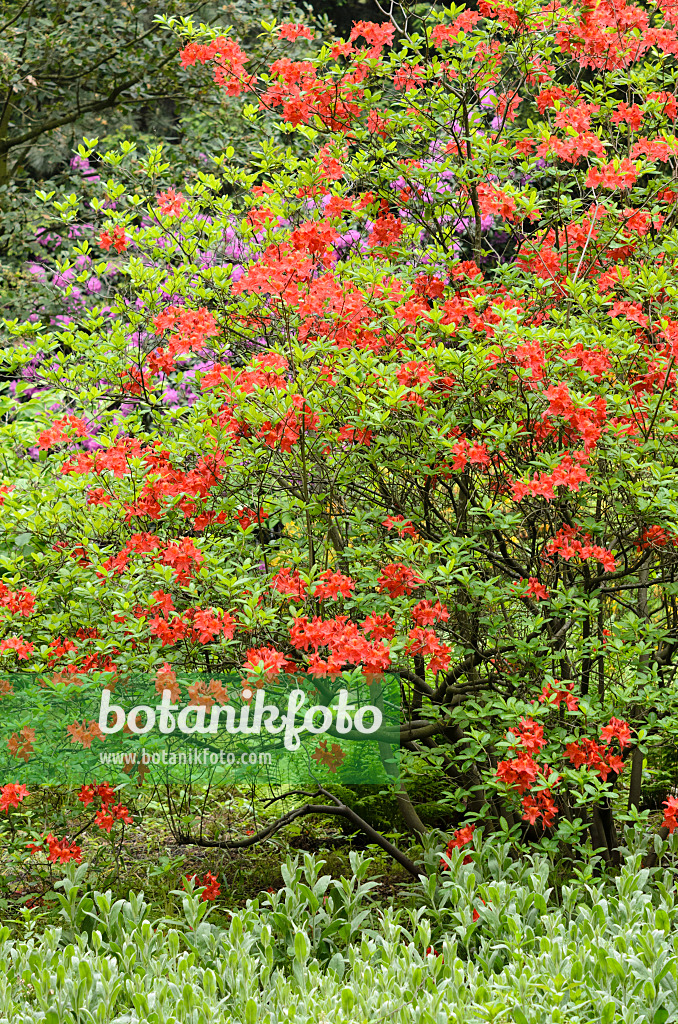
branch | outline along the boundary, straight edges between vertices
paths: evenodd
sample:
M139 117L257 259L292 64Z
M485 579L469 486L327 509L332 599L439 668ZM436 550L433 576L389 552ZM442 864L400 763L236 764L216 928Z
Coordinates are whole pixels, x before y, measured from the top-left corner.
M0 141L0 154L9 152L12 148L30 141L49 131L68 123L72 123L84 114L102 110L114 105L119 95L143 79L143 75L123 83L111 91L105 99L87 104L68 114L53 118L32 129L26 131L19 135Z
M10 27L19 19L26 9L34 0L26 0L26 3L22 6L17 14L4 24L0 26L0 34L4 33L6 29Z
M44 81L52 81L58 84L77 81L91 74L106 64L117 58L126 50L138 46L148 37L158 33L164 27L155 22L151 27L140 35L130 39L122 46L108 54L99 61L80 71L77 74L47 77ZM191 17L207 4L208 0L203 0L186 13L186 17Z
M323 787L318 786L319 793L333 800L334 805L323 805L307 803L286 813L252 836L236 840L209 840L182 833L177 834L176 838L178 843L187 845L234 850L248 848L266 839L300 817L314 815L343 817L354 825L368 837L372 843L376 844L387 853L417 881L422 873L411 859L385 837L371 826L354 811Z

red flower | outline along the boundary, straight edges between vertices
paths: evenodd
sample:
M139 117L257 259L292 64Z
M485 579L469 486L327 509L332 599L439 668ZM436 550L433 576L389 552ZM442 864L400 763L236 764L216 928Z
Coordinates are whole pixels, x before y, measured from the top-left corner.
M351 577L328 570L320 575L319 580L315 585L314 596L319 599L331 599L336 600L340 596L346 598L350 598L353 590L355 589L355 582Z
M558 812L557 806L551 798L551 794L549 790L542 790L533 795L525 795L522 800L523 812L523 818L532 824L536 824L541 816L544 827L552 827Z
M10 807L18 807L23 800L31 794L25 786L11 783L4 785L0 791L0 810L8 812Z
M278 28L279 37L290 41L294 41L299 38L305 38L310 40L314 40L314 34L311 28L304 25L292 23L282 23Z
M49 862L54 863L58 862L63 863L67 863L72 860L79 864L81 860L81 848L74 843L70 843L67 839L57 840L52 833L42 837L42 842L39 844L28 843L27 847L33 854L44 852L44 846L47 845L47 858Z
M34 649L34 645L26 640L21 636L11 636L4 639L0 642L0 654L11 651L15 652L18 660L29 660Z
M103 783L96 786L97 793L103 805L107 805L114 799L115 791L108 783Z
M83 785L78 796L78 800L86 807L95 800L95 790L93 786Z
M387 613L379 615L373 613L364 620L362 626L364 632L370 634L376 639L391 639L395 634L395 623L391 616Z
M219 895L221 891L221 886L216 876L210 872L206 872L198 888L203 887L203 891L201 897L202 901L214 901ZM192 875L187 880L198 884L198 875Z
M669 796L663 805L665 809L662 825L668 828L671 835L678 827L678 797Z
M622 750L631 744L631 736L630 729L627 723L621 719L611 718L608 725L601 730L600 737L603 742L608 743L616 737Z
M543 703L548 702L554 704L557 708L564 701L568 710L572 711L577 710L578 706L579 698L571 692L574 687L574 683L569 683L565 689L553 689L552 684L548 682L543 685L542 692L538 699L539 703ZM554 684L559 684L559 680L554 680Z
M453 850L461 848L472 841L474 831L476 826L472 824L459 828L453 835L446 847L445 852L449 858ZM439 865L443 868L450 867L442 857ZM464 864L471 862L471 856L466 856L463 860Z
M245 672L251 675L263 674L266 680L270 680L276 677L283 668L286 663L285 655L278 651L272 648L260 647L262 648L252 648L247 651L247 660L244 666Z
M260 524L263 519L268 518L268 513L262 510L255 511L250 508L243 508L234 513L234 517L237 521L243 530L247 530L251 524L256 522Z
M172 187L166 191L158 193L156 197L160 210L163 215L179 216L183 204L185 200L182 193L177 193Z
M496 776L508 786L516 788L521 795L530 789L540 773L541 769L529 753L525 752L513 759L506 760L499 763L495 771Z
M391 563L384 567L378 581L378 590L382 592L386 591L391 598L411 593L416 587L425 584L423 578L414 570L400 563Z
M108 230L102 231L99 238L101 247L107 251L112 247L119 253L123 252L129 247L130 241L125 232L124 226L120 225L116 225L110 233Z
M114 818L107 808L102 808L95 816L95 823L105 832L110 833L111 830L114 824Z
M353 42L362 36L370 46L367 56L374 57L379 55L384 46L391 46L395 32L394 26L389 22L377 23L357 20L354 24L348 41Z
M449 618L449 612L447 608L438 601L433 606L429 600L422 600L414 606L411 613L413 619L418 626L426 626L431 625L437 621L447 621Z
M515 730L517 742L527 750L529 754L537 753L540 748L546 745L546 741L543 736L544 730L542 726L531 719L522 717L520 720L521 731Z
M600 187L611 190L630 188L637 180L638 174L635 164L627 157L620 160L616 159L600 168L590 167L586 181L586 185L590 187Z
M538 581L535 577L529 577L528 581L528 585L526 593L531 596L536 600L545 600L549 598L549 593L545 586Z
M111 812L116 819L128 824L132 824L133 820L126 806L119 804L112 808L111 807Z
M270 587L285 596L293 598L297 600L303 600L306 595L306 584L301 578L298 570L282 569L273 577L270 583Z
M405 520L402 514L394 517L390 516L385 519L382 523L388 530L396 529L401 536L407 534L415 538L418 535L416 529L410 520Z

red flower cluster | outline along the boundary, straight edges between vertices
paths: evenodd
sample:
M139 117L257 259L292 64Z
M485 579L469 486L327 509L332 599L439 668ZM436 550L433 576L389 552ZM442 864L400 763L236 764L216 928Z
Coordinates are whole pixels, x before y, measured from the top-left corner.
M347 616L339 616L325 621L315 616L311 622L306 616L298 616L290 630L290 640L294 649L306 651L313 647L314 653L309 656L308 673L313 676L336 678L346 665L361 665L366 676L379 675L388 669L391 660L389 650L378 638L388 635L384 631L392 628L391 622L377 621L378 617L367 618L362 625L363 633L357 624L349 621ZM321 658L319 652L320 647L328 648L329 654L327 659ZM372 642L364 636L370 631L375 638Z
M600 168L590 167L585 184L590 187L600 187L611 190L622 189L628 189L637 181L638 171L635 164L628 158L624 158L620 161L616 159Z
M291 570L287 568L279 571L272 578L269 585L271 589L280 593L284 596L300 601L305 599L307 592L307 585L301 578L298 569Z
M71 735L71 743L76 744L80 744L86 749L90 749L94 739L100 739L103 743L104 737L97 722L93 720L89 722L83 720L82 724L76 721L76 722L68 726L66 731Z
M525 596L529 596L537 600L547 600L549 597L549 593L546 587L535 577L529 577L528 581L528 585L525 591ZM524 580L520 580L521 584L524 585Z
M345 424L337 433L337 442L348 442L352 444L361 444L370 447L372 439L372 432L370 428L360 429L349 424Z
M433 606L429 600L422 600L413 607L411 614L414 621L418 626L427 626L439 621L446 621L450 618L448 608L438 600Z
M447 844L445 852L449 858L454 849L460 849L472 841L473 834L476 826L471 824L463 827L457 830ZM440 864L441 868L445 869L449 869L448 863L441 857ZM472 859L470 855L466 855L463 860L463 864L470 863Z
M616 565L613 553L604 547L592 544L590 536L586 534L581 535L577 527L563 526L558 533L546 546L546 552L550 555L559 554L565 561L569 561L577 555L584 560L592 558L598 561L607 572L614 572ZM578 535L581 536L581 540L577 539Z
M153 319L153 332L159 335L172 328L174 332L167 347L154 349L148 357L145 370L151 374L170 374L176 367L176 357L192 351L199 351L204 348L207 338L217 335L220 331L213 316L205 307L194 310L174 306L170 306ZM166 204L163 213L175 209L177 214L181 207L180 196L176 196L173 201Z
M629 725L623 720L612 717L606 727L601 730L600 737L603 742L608 743L614 738L618 740L620 748L623 749L631 744L631 734Z
M0 792L0 810L4 811L8 813L10 807L18 807L21 802L30 795L26 786L14 783L10 783L3 786Z
M181 192L177 193L172 187L164 192L158 193L156 197L161 214L172 216L179 216L182 206L185 201L184 197Z
M529 481L514 481L512 485L512 493L515 500L520 502L529 495L542 497L546 500L552 500L556 497L554 488L562 486L575 492L579 491L581 484L590 482L587 472L581 464L586 459L586 452L575 452L574 459L569 453L565 454L557 468L550 473L538 473Z
M565 419L571 427L570 436L578 435L583 439L585 452L589 452L595 446L599 439L606 421L606 404L604 396L599 396L591 404L575 406L573 399L568 386L564 381L545 390L544 395L549 401L549 406L544 415L544 419L559 417Z
M280 674L287 661L285 655L273 648L262 647L260 648L252 648L247 651L247 659L243 667L246 674L253 676L259 676L268 682Z
M378 57L384 47L392 44L395 33L395 29L392 23L388 22L378 23L362 21L355 21L349 37L349 42L354 42L361 37L365 39L369 45L369 49L363 53L368 58Z
M247 530L253 523L261 524L264 519L268 518L268 513L262 509L256 510L247 507L237 510L234 514L234 518L238 524L243 530Z
M221 891L221 886L217 877L210 872L206 872L203 877L202 882L200 882L197 873L191 876L187 876L187 880L199 884L199 887L204 887L201 898L203 902L212 901L216 900Z
M130 240L126 234L124 225L115 225L111 231L105 230L101 232L99 240L102 248L107 251L112 247L119 253L124 252L129 246Z
M57 839L52 833L42 837L42 841L38 844L30 843L27 844L28 849L34 854L46 852L48 862L53 863L67 863L72 860L79 864L81 860L81 848L73 842L70 842L66 839ZM47 849L45 852L45 845Z
M574 683L569 683L566 688L555 688L548 682L543 685L542 692L538 699L539 703L548 703L560 708L560 704L564 702L568 710L573 711L578 709L579 698L572 693L574 687ZM555 679L554 683L559 685L559 680Z
M405 653L412 655L422 655L430 658L428 668L430 672L446 671L449 666L452 654L452 647L441 642L433 630L416 627L409 631L408 635L410 642L405 648Z
M228 640L233 637L238 622L227 612L217 612L212 609L189 608L182 615L175 611L171 596L156 590L153 594L154 604L150 610L158 612L149 619L149 633L160 639L163 646L172 646L182 640L203 644L212 642L222 633ZM142 608L139 614L145 614Z
M419 586L425 583L424 579L414 570L400 563L390 563L384 567L378 580L377 589L381 592L387 592L391 598L409 594Z
M409 535L416 538L417 532L410 520L406 520L401 514L397 516L389 516L381 523L389 530L396 529L401 536Z
M305 25L293 23L284 23L278 26L278 33L279 37L290 41L294 41L299 38L305 38L310 40L314 40L314 34L312 29Z
M637 550L640 551L652 548L656 549L670 545L674 545L678 540L678 536L669 532L660 526L655 525L643 530L640 541L637 545Z
M315 585L313 596L318 599L322 600L326 599L337 600L339 597L350 598L356 585L354 580L350 577L340 573L327 570L321 574L318 581Z
M109 572L122 573L128 567L130 555L153 555L155 560L172 567L178 583L185 584L189 582L194 572L202 563L204 556L189 536L172 541L165 545L155 534L141 533L132 535L126 545L115 555L102 562L98 574L102 575Z
M100 808L93 819L99 828L109 834L116 820L132 825L133 820L127 807L121 804L113 805L115 797L115 790L107 783L87 785L82 786L78 798L86 808L97 796L100 801Z
M295 395L292 400L293 406L275 425L269 420L264 422L258 433L266 445L272 448L278 448L283 452L291 452L294 445L298 443L303 432L315 431L319 424L319 419L300 395Z
M225 88L228 95L236 96L251 88L255 80L254 76L247 76L244 66L250 58L240 48L236 42L223 37L219 37L207 45L194 42L189 43L180 53L181 65L185 68L199 63L203 64L214 60L214 80Z
M33 612L36 598L32 592L26 589L22 589L18 591L11 591L4 583L0 582L0 608L4 609L11 615L20 615L28 618Z
M464 470L468 463L483 466L489 466L491 463L491 458L486 446L482 443L473 445L464 437L455 442L451 450L453 458L451 464L453 469L460 470Z
M662 825L667 828L671 834L678 828L678 797L669 796L663 805L665 809Z
M586 737L582 737L578 741L568 744L565 748L565 754L576 768L585 765L598 773L605 782L612 771L618 775L623 771L624 764L619 756L613 754L595 741Z
M13 651L19 660L29 660L34 649L34 645L28 641L24 640L23 636L9 636L0 641L0 654L7 653Z
M85 420L72 415L69 415L60 419L56 420L50 429L41 433L38 439L38 446L43 449L48 449L56 445L68 442L73 440L70 432L77 437L83 437L87 436L88 430L87 425Z
M522 797L523 818L534 825L541 817L544 827L552 827L558 812L557 806L553 800L551 789L545 786L552 771L547 764L540 765L533 757L546 743L543 734L543 727L531 719L521 718L520 729L512 730L509 736L515 736L513 751L516 756L498 763L495 775L510 788L515 789ZM527 793L540 778L543 784L540 789L533 793ZM559 776L551 784L557 784ZM523 747L518 752L515 747Z

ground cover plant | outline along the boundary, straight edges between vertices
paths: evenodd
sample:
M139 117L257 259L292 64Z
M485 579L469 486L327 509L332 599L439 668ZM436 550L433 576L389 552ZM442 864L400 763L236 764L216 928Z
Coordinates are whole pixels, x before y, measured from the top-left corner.
M678 822L678 797L653 786L653 753L676 744L676 657L678 652L675 349L677 341L675 71L678 14L672 6L481 3L477 10L401 8L391 22L357 22L346 41L324 42L309 23L264 23L271 61L257 61L230 35L184 22L181 64L238 98L259 149L245 168L228 150L179 188L161 146L138 159L129 144L100 154L94 141L83 142L78 158L100 163L101 196L42 197L66 228L100 220L56 266L67 285L95 296L61 327L11 321L12 345L3 351L0 648L4 671L0 702L13 729L3 740L2 828L15 870L46 871L87 860L86 840L108 840L113 864L151 803L181 847L228 851L252 848L307 817L338 825L381 847L419 885L494 833L515 851L532 848L572 878L597 850L596 869L625 878L624 828L636 824L645 836L632 856L636 872L653 870ZM188 784L178 791L140 764L97 772L81 786L40 789L20 781L51 739L11 716L15 670L33 672L37 697L109 688L120 701L130 680L143 673L158 692L203 708L248 701L267 686L310 681L327 707L343 688L361 686L378 702L382 678L397 677L401 707L399 780L373 800L346 786L277 787L257 821L215 812L217 793ZM585 998L610 1021L627 1010L661 1021L666 1007L652 975L640 1009L626 992ZM96 718L68 724L74 749L107 749ZM120 281L100 305L91 286L113 264ZM328 738L315 752L330 773L344 755ZM430 838L432 804L446 835ZM235 673L239 686L227 694L219 680ZM210 896L219 879L205 871Z
M449 1021L612 1022L663 1024L677 1016L675 930L675 870L641 869L641 853L625 847L620 873L612 889L590 877L590 864L554 898L547 882L549 866L543 855L514 862L507 844L495 841L467 856L456 850L439 876L431 874L420 892L420 906L408 912L375 906L365 876L368 860L352 855L350 877L334 881L322 872L323 862L309 855L283 865L284 888L233 913L227 922L216 921L207 895L210 882L178 892L179 912L163 921L154 917L140 892L119 900L86 884L87 868L70 865L59 889L61 924L38 934L29 914L23 936L12 939L5 927L0 936L0 1019L25 1022L122 1021L161 1024L183 1021L305 1022L394 1020L406 1024L445 1024Z

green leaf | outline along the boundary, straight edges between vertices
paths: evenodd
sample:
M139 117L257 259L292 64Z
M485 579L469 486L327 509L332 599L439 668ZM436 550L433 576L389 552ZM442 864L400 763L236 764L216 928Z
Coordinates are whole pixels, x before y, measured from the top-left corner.
M601 1015L601 1024L613 1024L616 1010L616 1003L614 1000L610 1000L603 1008Z

